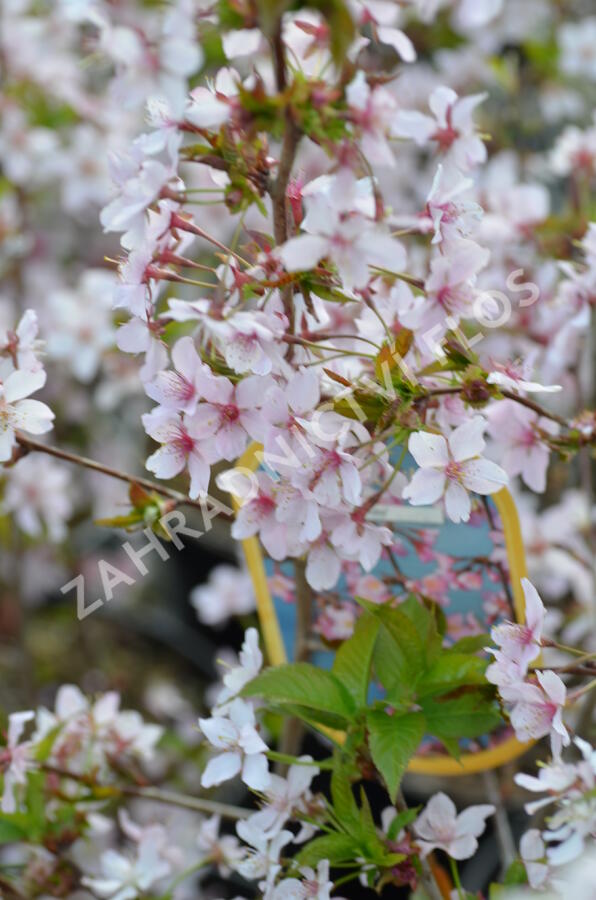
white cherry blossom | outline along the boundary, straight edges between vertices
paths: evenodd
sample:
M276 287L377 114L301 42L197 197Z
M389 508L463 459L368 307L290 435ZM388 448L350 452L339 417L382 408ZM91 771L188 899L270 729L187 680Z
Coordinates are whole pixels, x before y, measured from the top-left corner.
M197 586L191 591L190 600L201 622L213 626L220 625L233 615L245 615L253 611L255 607L255 599L253 586L248 572L232 566L223 564L216 567L210 572L208 582Z
M133 900L153 887L171 872L170 864L160 855L162 835L148 829L139 842L134 856L124 854L112 849L107 850L101 854L99 861L99 873L95 876L83 876L82 883L91 889L99 897L108 900Z
M42 368L35 371L15 370L0 383L0 463L10 459L16 443L15 431L21 431L34 435L46 433L53 427L54 414L46 404L36 400L26 399L45 384L46 376Z
M403 491L403 497L415 506L435 503L444 496L448 516L455 522L468 521L472 505L467 491L473 491L483 495L495 493L509 482L506 474L498 465L481 457L485 444L483 433L486 423L481 417L476 417L453 430L448 438L427 432L415 432L409 438L408 449L420 467Z
M229 706L227 716L216 715L208 719L199 719L199 726L212 746L221 752L209 761L202 775L201 782L204 787L211 787L239 775L252 790L264 791L271 784L266 753L268 748L256 729L256 721L252 706L240 699L235 699Z
M26 773L33 765L33 741L24 741L19 743L27 722L31 721L35 716L34 711L23 711L9 714L7 741L6 747L0 748L0 771L2 772L4 785L1 808L4 813L12 813L16 811L17 805L15 794L16 787L26 784Z
M471 857L475 852L478 846L477 838L484 832L487 818L495 813L494 805L485 804L469 807L458 815L455 805L446 794L439 792L433 796L415 822L414 826L423 857L436 849L441 849L454 859L461 860Z

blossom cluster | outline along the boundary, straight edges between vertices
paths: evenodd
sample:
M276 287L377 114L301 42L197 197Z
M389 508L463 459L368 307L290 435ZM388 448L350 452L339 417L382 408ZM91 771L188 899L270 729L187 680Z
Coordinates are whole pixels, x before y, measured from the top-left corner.
M202 790L239 778L253 799L231 834L218 813L192 826L192 847L146 806L129 811L124 800L151 796L139 767L167 781L169 758L155 762L162 729L121 708L115 691L90 701L73 685L59 688L53 710L11 712L1 756L4 825L19 849L20 887L27 893L126 900L149 895L183 897L189 877L205 868L248 882L267 900L329 898L345 863L363 888L419 884L429 873L428 855L439 849L454 861L470 859L496 806L485 803L460 812L442 791L420 813L391 806L375 822L364 787L357 802L352 786L372 772L394 801L405 764L383 759L388 740L374 731L406 717L414 755L428 730L441 753L479 749L486 735L433 733L433 703L479 702L473 714L509 724L522 743L549 737L552 759L534 776L516 775L519 786L549 795L527 812L557 804L552 817L523 836L520 848L530 889L561 889L560 866L578 858L596 833L594 749L574 731L573 707L593 686L577 681L594 673L592 460L596 438L593 387L593 310L596 294L596 225L592 198L596 169L596 130L590 84L596 80L596 23L580 3L549 0L338 0L301 5L244 0L173 0L159 4L127 0L8 0L0 13L0 65L8 87L0 99L0 300L0 422L1 508L27 537L19 557L23 572L58 587L51 565L26 565L66 538L80 497L64 464L43 454L56 411L59 439L82 450L62 457L130 482L131 513L111 520L113 526L152 525L160 505L200 504L214 487L234 495L239 507L230 532L238 542L257 536L272 563L272 592L297 608L302 600L286 564L304 569L311 629L296 641L297 666L306 665L313 649L341 649L367 628L393 639L403 625L409 644L394 651L403 684L377 663L366 672L387 694L365 709L351 675L329 676L332 704L307 715L291 687L271 704L251 693L250 683L268 677L256 629L248 628L238 663L228 667L210 715L198 719L176 693L185 740L198 751ZM334 753L331 798L314 786L325 764L300 752L276 755L267 727L284 704L285 720L298 716L327 737L346 727L352 769ZM252 613L256 600L246 572L222 565L190 597L204 626ZM531 580L524 579L525 621L513 623L506 547L487 498L506 487L516 496ZM388 525L431 505L455 525L489 526L494 550L468 561L445 553L431 528ZM459 667L470 677L435 698L437 669L462 653L472 650ZM85 486L96 516L122 502L90 479ZM482 609L451 611L450 591L480 597ZM540 657L582 643L577 666ZM485 672L476 641L490 625L493 659ZM144 460L156 493L122 473ZM409 553L433 569L413 576L400 564ZM577 455L573 488L562 464ZM413 661L422 620L427 644ZM34 817L41 801L48 813L44 825ZM403 610L412 596L414 625ZM291 765L284 778L272 763Z

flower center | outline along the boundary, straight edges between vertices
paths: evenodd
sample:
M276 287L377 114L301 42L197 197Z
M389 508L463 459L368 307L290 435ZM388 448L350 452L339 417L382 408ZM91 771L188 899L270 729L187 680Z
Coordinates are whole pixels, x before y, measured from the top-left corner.
M176 446L186 455L190 454L193 450L195 445L195 441L185 430L181 428L175 442Z
M445 473L446 477L457 482L461 482L463 473L463 468L462 464L455 461L451 460L448 464L445 469Z
M239 410L237 406L233 404L228 404L221 407L221 415L223 419L229 422L235 422L239 417Z

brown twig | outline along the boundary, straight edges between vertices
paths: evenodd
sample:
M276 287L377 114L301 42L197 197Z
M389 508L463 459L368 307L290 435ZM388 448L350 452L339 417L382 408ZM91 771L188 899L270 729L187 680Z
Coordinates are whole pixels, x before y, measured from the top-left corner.
M149 491L157 493L170 499L177 505L187 505L204 510L204 500L193 500L179 492L156 483L142 477L134 476L93 460L65 450L42 443L19 434L16 439L19 446L28 451L40 452L93 471L99 472L113 478L123 481L132 485L137 485Z
M288 213L286 193L299 142L300 132L294 120L289 104L286 103L284 115L284 131L281 151L276 178L269 191L272 200L273 212L274 238L278 246L286 242L289 236L288 221ZM277 89L280 94L285 94L287 87L287 77L285 55L282 33L282 22L280 17L272 39L273 55ZM292 332L294 326L293 285L289 283L280 290L284 307Z
M501 388L500 393L505 397L531 410L541 417L547 418L555 422L564 428L568 428L569 424L566 420L529 399L512 391ZM430 389L420 396L415 399L414 403L419 403L431 398L443 395L450 395L462 393L464 390L464 386L450 386L442 388L434 388Z
M150 786L116 785L101 785L90 775L76 773L48 764L42 764L41 769L48 774L77 782L92 790L96 788L100 789L106 798L132 797L149 800L175 806L210 815L219 815L223 818L234 820L246 818L251 814L251 810L240 807L206 799L189 796L172 791Z
M568 422L564 419L540 406L539 404L523 396L509 390L501 388L500 391L505 397L518 403L531 410L542 417L548 418L564 428L568 428Z

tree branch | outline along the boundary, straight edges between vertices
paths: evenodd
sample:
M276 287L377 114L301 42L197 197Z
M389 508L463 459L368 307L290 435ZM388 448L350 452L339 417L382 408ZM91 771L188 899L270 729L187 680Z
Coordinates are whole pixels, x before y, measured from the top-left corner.
M293 118L289 104L286 102L284 114L284 131L281 152L275 181L269 191L272 200L274 233L275 240L277 245L285 243L289 237L286 193L299 142L300 132ZM273 55L277 89L280 94L285 93L288 87L285 56L282 32L282 22L280 17L272 41ZM290 331L294 330L293 285L289 283L280 290L285 311L289 321Z
M62 460L106 475L133 485L137 485L149 491L154 492L170 499L177 505L187 505L203 510L205 504L200 500L193 500L179 492L156 483L145 478L131 475L86 457L55 447L50 446L18 434L16 438L18 445L27 451L41 452Z
M569 426L566 420L540 406L539 404L525 397L508 390L501 388L500 391L505 397L518 403L533 411L542 417L548 418L564 428L568 428Z
M223 818L234 820L246 818L251 814L251 810L236 806L206 799L189 796L180 793L151 786L101 785L91 776L71 772L65 769L47 764L42 764L41 769L48 774L62 778L69 779L84 785L90 789L101 788L106 797L132 797L154 801L212 815L219 815Z
M521 395L500 387L500 393L505 397L531 410L540 416L547 418L555 422L564 428L569 428L569 423L564 419L556 414L551 412L537 403ZM465 390L463 385L440 388L432 388L419 397L415 398L414 402L417 403L435 397L446 395L460 394Z

